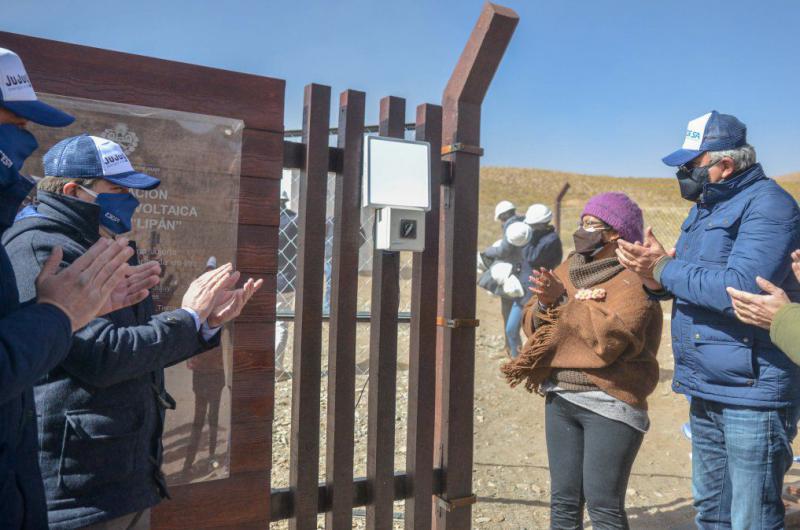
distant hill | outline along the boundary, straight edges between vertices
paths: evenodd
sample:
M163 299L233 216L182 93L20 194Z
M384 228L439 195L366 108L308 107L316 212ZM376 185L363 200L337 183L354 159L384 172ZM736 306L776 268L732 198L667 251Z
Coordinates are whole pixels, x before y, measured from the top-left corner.
M678 185L674 178L653 178L617 177L571 173L543 169L504 167L482 167L481 171L479 248L491 244L499 235L498 225L493 220L493 210L497 202L504 199L510 200L517 205L519 213L524 213L529 204L540 202L552 207L556 196L564 183L569 182L570 188L563 205L561 237L565 242L577 223L581 208L592 195L607 191L621 191L633 198L645 212L645 223L654 226L657 235L663 234L665 244L673 244L683 220L691 205L680 197ZM777 179L780 184L796 198L800 198L800 173L794 173Z
M776 180L780 181L782 184L788 182L800 182L800 172L793 172L795 173L790 173L779 177L778 176Z

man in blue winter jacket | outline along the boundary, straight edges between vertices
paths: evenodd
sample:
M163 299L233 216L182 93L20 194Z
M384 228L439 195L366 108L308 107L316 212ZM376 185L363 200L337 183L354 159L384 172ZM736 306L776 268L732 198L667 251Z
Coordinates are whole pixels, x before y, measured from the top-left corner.
M653 297L674 298L672 317L672 339L675 361L673 389L691 397L690 416L692 436L693 492L698 528L783 528L784 508L781 498L784 475L792 463L791 443L796 433L800 407L800 369L770 341L769 331L737 322L727 287L749 292L760 292L755 280L758 275L796 295L798 284L791 272L791 252L800 246L800 212L794 199L765 174L746 138L746 126L733 116L711 112L689 122L683 147L663 159L665 164L676 167L682 197L696 203L683 225L675 251L667 253L648 228L644 242L620 242L619 261L639 274Z
M59 271L62 249L54 248L51 255L45 256L41 272L36 278L31 303L20 305L14 273L4 248L0 247L0 527L4 529L46 529L47 523L44 492L37 457L37 430L32 385L67 355L73 331L82 327L97 315L131 302L126 287L127 261L133 252L123 239L116 243L104 237L70 266ZM72 123L72 117L38 100L20 58L12 51L0 47L0 234L10 227L21 203L34 184L20 172L24 162L37 147L36 139L26 128L28 120L45 126L62 127Z

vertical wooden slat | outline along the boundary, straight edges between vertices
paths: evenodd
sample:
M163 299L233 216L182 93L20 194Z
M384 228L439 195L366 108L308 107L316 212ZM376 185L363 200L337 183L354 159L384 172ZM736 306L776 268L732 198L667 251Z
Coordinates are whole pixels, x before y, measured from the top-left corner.
M409 364L407 462L407 473L413 494L405 503L405 528L409 530L426 530L431 528L431 514L433 483L433 438L436 340L436 318L437 306L431 300L437 292L438 272L439 203L440 195L442 108L437 105L424 104L417 107L416 126L416 139L431 143L431 210L425 215L425 252L414 254L413 259Z
M442 190L441 237L443 254L440 259L440 288L442 316L446 319L469 321L475 319L476 285L474 257L477 249L479 178L479 155L481 104L518 22L518 16L512 10L487 2L446 87L443 98L443 145L451 147L446 158L451 164L451 178ZM437 353L437 369L441 379L437 394L436 461L443 469L444 486L441 496L445 502L467 499L472 496L475 327L464 326L454 328L442 327L441 340ZM450 511L441 506L435 507L434 527L438 529L467 529L471 527L471 504L460 503Z
M393 515L394 481L394 469L397 350L399 295L399 253L375 250L373 254L370 343L368 416L368 442L367 475L370 492L370 503L367 507L367 528L377 530L391 528ZM380 117L379 132L380 136L403 137L405 109L405 99L385 96L380 103Z
M331 308L329 333L327 432L326 470L330 509L326 515L326 529L349 530L352 526L353 491L355 365L358 265L360 238L360 191L362 166L361 161L365 108L365 93L348 89L340 95L337 145L344 152L342 172L336 175L334 217L335 221L332 254L331 285Z
M303 118L303 143L305 147L305 173L300 183L298 226L297 281L296 285L293 363L291 434L290 445L290 485L294 493L294 516L288 524L291 530L317 529L317 517L319 468L320 379L322 320L323 273L328 157L328 136L330 105L330 87L310 83L305 88Z

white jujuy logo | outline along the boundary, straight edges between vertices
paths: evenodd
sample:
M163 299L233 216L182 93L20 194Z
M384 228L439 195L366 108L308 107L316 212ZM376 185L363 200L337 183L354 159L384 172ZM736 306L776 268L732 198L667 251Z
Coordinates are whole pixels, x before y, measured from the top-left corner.
M17 54L4 48L0 48L0 91L2 94L2 100L6 102L23 101L36 101L37 99L28 75L24 67L22 62Z
M125 154L129 155L135 151L138 146L139 140L138 136L133 130L129 129L128 125L124 123L117 123L113 129L111 128L105 129L102 134L103 137L119 144Z
M699 151L702 143L707 123L713 113L708 113L704 115L692 120L688 124L685 139L683 145L683 149Z
M107 139L99 137L91 136L100 157L103 174L103 176L111 176L126 173L131 173L134 171L129 160L123 151L119 144Z

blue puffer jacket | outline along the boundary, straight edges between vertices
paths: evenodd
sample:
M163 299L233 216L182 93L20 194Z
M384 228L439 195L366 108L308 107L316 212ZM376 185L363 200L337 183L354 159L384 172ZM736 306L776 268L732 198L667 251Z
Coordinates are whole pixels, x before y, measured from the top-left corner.
M673 389L678 392L728 404L774 408L800 402L800 367L770 342L769 331L740 323L735 317L726 287L730 286L750 292L760 292L754 279L761 276L784 288L795 299L800 287L791 272L790 253L800 246L800 213L796 201L777 184L766 177L760 165L755 165L732 179L705 186L702 202L694 207L682 227L682 233L677 245L677 258L666 263L656 277L675 298L672 316L672 338L675 361Z
M0 529L44 530L48 527L43 485L37 457L36 415L32 388L35 382L61 361L67 354L71 340L71 324L69 318L60 310L48 304L30 304L20 308L17 286L12 266L4 248L0 247ZM18 206L31 187L31 182L21 181L0 192L0 232L4 232L11 224Z
M108 520L154 506L167 494L165 479L160 469L163 458L162 434L166 409L176 406L164 387L164 368L219 345L219 333L208 343L197 330L193 317L183 309L155 314L152 298L95 319L74 334L65 359L37 382L35 391L39 436L39 464L46 494L50 529L58 530L77 528ZM20 300L25 301L34 297L34 281L44 259L56 244L64 249L64 262L70 263L85 252L99 237L99 207L67 196L38 192L40 203L37 214L20 219L4 234L3 239L16 274ZM29 332L31 336L45 332L37 329Z

